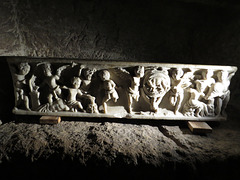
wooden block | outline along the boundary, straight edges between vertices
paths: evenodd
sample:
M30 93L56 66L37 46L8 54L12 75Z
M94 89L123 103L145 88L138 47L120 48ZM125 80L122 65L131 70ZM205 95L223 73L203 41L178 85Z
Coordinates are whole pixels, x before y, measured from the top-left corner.
M210 133L212 132L212 128L205 122L204 122L188 121L188 126L190 130L194 133L198 134L205 133Z
M61 117L59 116L42 116L40 119L40 124L56 124L60 123L61 119Z

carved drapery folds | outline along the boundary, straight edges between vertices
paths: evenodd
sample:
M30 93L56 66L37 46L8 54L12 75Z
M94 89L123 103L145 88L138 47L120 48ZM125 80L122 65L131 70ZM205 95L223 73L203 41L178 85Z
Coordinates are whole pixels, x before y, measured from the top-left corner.
M38 115L82 116L83 117L117 117L146 119L195 120L222 120L226 119L226 115L225 110L230 99L230 93L229 88L231 79L237 70L235 66L212 66L198 65L176 64L142 63L102 61L93 61L54 59L9 58L8 60L13 80L15 99L15 106L13 112L17 114Z

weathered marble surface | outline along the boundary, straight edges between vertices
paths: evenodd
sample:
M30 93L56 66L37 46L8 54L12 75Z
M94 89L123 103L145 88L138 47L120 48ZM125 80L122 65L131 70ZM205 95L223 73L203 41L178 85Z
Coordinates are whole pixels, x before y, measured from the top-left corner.
M230 99L230 81L237 71L237 67L233 66L222 66L152 63L115 62L65 59L36 59L16 57L17 58L8 58L9 67L11 71L13 81L15 100L15 106L13 112L17 114L36 115L48 115L82 117L96 117L150 119L185 120L225 120L227 117L225 110Z

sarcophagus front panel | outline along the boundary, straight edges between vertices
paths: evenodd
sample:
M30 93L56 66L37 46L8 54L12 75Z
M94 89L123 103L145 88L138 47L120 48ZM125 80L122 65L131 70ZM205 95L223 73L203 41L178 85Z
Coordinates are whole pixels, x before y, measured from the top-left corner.
M123 62L105 61L52 59L16 58L8 58L9 66L12 74L15 98L15 106L13 110L14 114L35 115L49 115L83 117L98 117L121 118L147 119L184 120L200 120L204 121L211 120L226 120L226 115L225 110L230 98L230 93L229 88L231 79L237 70L237 67L231 66L195 65L181 64L147 63Z

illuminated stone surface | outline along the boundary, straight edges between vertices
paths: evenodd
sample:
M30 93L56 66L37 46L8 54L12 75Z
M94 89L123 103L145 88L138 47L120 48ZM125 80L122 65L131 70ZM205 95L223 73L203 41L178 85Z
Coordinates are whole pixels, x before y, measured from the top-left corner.
M240 124L237 117L230 117L229 121L221 122L220 126L212 126L213 132L207 135L193 135L187 127L186 123L167 125L159 124L159 121L143 121L139 125L136 120L129 120L127 124L114 122L105 122L108 120L103 118L101 124L97 118L91 122L85 118L77 118L79 121L67 121L63 117L61 123L56 125L42 125L35 123L26 123L30 120L37 121L37 118L22 117L22 123L9 122L0 126L0 163L1 171L5 167L8 172L14 171L14 173L7 173L9 177L18 177L24 172L26 177L43 177L51 175L61 178L64 175L68 177L79 177L79 173L86 176L98 178L103 177L111 179L117 176L128 179L135 177L142 179L142 176L164 178L169 178L184 177L188 179L204 177L218 177L223 178L235 177L239 171L240 149Z
M237 70L237 67L231 66L190 65L184 64L139 63L123 62L91 61L52 59L9 58L8 60L13 79L15 98L15 107L13 111L15 114L30 115L48 115L82 117L98 117L121 118L150 119L185 120L225 120L227 116L225 111L230 97L230 92L229 88L231 79Z

